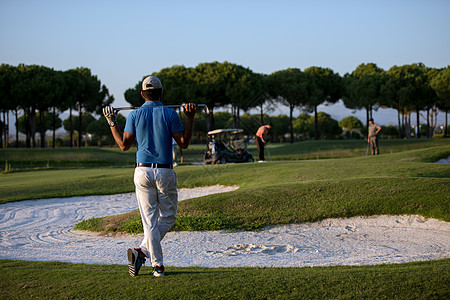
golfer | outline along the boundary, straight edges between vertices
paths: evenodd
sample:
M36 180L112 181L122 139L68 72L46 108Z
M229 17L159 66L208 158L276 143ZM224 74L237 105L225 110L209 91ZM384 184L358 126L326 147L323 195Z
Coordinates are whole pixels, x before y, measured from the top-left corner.
M159 277L164 275L163 255L161 245L161 241L174 223L176 219L178 199L176 174L173 169L172 150L172 137L180 147L186 149L190 143L192 135L194 117L196 112L196 106L191 103L185 105L184 112L187 118L184 130L178 115L175 110L163 106L161 102L163 88L159 79L154 76L148 76L143 81L141 94L145 101L141 107L131 112L127 118L124 132L122 133L116 124L116 114L111 106L107 106L102 110L109 124L116 143L124 151L128 151L135 139L137 144L136 163L134 178L137 200L142 220L144 232L144 238L138 248L128 249L128 268L131 276L137 276L140 269L146 258L150 259L153 269L152 276Z
M378 136L379 131L380 133L381 128L379 125L375 124L373 118L369 118L368 138L368 142L371 150L371 154L374 155L379 155Z
M272 127L272 123L267 124L269 125L264 125L260 127L259 128L256 134L256 141L257 151L258 149L259 162L263 162L265 161L264 154L264 148L266 143L265 138L267 135L269 131L273 126Z

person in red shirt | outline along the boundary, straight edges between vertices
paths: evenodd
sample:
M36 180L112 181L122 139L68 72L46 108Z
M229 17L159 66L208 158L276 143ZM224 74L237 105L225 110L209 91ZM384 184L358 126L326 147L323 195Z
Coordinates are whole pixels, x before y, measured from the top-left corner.
M269 131L273 126L271 122L267 125L260 126L256 134L256 144L258 152L259 159L260 163L261 161L265 161L264 154L264 147L266 142L265 139Z

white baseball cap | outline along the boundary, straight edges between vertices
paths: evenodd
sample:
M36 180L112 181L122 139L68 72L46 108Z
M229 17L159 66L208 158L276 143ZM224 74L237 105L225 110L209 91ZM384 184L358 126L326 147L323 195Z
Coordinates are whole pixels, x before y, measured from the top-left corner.
M162 89L162 85L158 77L154 76L149 76L145 78L142 83L142 90L158 89Z

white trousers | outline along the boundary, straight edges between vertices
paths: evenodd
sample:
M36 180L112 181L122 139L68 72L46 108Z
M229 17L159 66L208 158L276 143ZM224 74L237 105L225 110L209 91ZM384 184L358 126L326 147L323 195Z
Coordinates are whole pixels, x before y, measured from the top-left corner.
M173 169L162 169L143 167L136 167L134 175L134 181L136 189L136 195L141 216L144 232L144 238L141 243L140 247L146 256L150 258L152 266L163 265L163 255L161 245L161 241L174 223L176 219L178 201L177 188L177 180L176 175Z

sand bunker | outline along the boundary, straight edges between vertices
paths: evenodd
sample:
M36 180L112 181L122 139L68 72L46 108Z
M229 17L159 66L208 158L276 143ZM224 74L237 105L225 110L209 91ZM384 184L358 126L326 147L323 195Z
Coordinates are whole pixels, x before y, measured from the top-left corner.
M169 232L162 242L166 265L215 267L224 266L289 266L294 267L336 265L355 265L393 263L430 260L450 257L450 223L416 216L376 216L345 219L329 219L313 224L300 224L272 227L260 232ZM17 259L35 261L59 261L76 263L119 264L127 264L126 252L127 248L137 246L142 239L142 235L112 237L91 235L72 230L74 225L84 219L119 214L135 210L137 206L134 193L115 195L78 197L24 201L0 205L0 259ZM179 190L180 200L216 193L234 191L237 187L215 186L211 187Z

